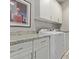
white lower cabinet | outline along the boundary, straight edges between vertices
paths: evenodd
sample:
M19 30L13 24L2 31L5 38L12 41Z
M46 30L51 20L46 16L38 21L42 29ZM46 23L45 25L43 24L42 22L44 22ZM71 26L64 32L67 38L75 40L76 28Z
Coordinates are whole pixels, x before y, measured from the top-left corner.
M40 40L35 40L34 43L34 48L35 46L34 51L35 56L34 54L35 59L49 59L49 37L46 37L42 38L38 39Z
M10 47L10 48L11 52L10 50L11 56L10 54L10 59L49 59L49 37L42 37L44 38L40 38L32 41L27 42L14 45Z

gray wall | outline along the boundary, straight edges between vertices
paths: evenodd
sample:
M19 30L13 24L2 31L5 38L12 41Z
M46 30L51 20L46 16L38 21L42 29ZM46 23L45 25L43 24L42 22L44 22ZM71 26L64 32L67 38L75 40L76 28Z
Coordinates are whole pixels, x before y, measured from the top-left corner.
M68 0L66 1L62 4L62 7L63 17L63 21L61 29L63 31L69 31L69 1Z

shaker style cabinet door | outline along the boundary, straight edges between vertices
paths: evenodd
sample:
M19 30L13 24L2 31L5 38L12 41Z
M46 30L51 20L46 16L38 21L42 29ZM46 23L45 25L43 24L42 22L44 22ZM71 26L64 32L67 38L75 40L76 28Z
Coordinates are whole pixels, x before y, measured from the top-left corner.
M60 4L55 0L50 0L50 8L51 14L50 12L51 16L51 20L58 23L62 23L62 8Z
M48 46L44 47L35 52L36 54L36 59L49 59L49 57Z
M50 20L50 0L49 1L45 0L40 0L40 17L45 19Z

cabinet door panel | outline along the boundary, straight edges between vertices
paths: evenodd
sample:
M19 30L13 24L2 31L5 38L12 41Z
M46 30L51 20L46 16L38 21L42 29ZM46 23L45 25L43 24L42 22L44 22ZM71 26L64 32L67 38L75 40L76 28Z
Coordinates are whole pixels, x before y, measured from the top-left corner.
M36 52L36 59L49 59L49 51L48 46L41 48L37 51Z
M56 34L54 37L55 40L54 41L55 43L54 44L55 48L54 46L54 54L55 52L54 56L55 54L55 59L58 58L59 59L63 56L64 52L64 47L65 49L64 42L64 34L60 33L62 34Z
M60 4L56 1L54 0L50 0L50 8L51 14L50 12L51 16L51 20L55 22L62 23L62 8Z
M50 17L50 1L44 0L40 0L40 17L46 19L48 19L49 21Z

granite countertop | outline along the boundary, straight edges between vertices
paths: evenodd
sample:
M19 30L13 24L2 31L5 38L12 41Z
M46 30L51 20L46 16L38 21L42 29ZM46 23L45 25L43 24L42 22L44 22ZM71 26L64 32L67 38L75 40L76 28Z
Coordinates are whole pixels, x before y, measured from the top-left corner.
M11 46L17 44L25 42L34 40L42 37L46 37L51 35L52 34L47 34L41 33L39 34L33 33L29 34L21 35L22 34L15 35L11 35L10 38L10 44Z

